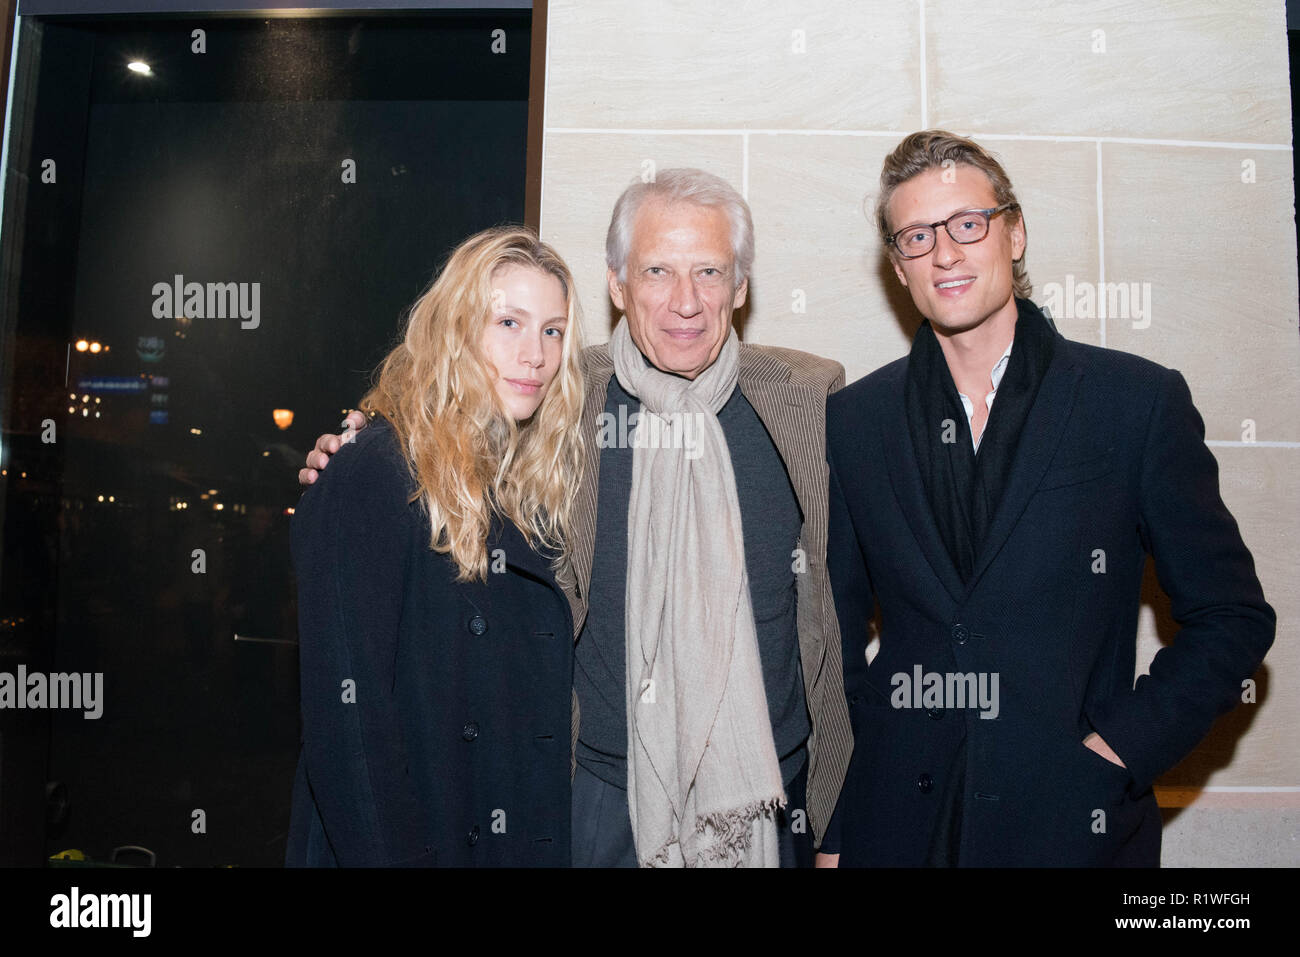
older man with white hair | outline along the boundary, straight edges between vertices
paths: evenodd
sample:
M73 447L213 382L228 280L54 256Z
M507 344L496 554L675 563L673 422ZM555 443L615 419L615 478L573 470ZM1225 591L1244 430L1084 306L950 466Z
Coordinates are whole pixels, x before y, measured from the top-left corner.
M732 312L745 303L754 248L752 221L745 200L724 180L697 170L674 169L627 188L615 205L607 240L608 287L613 302L624 314L608 345L587 350L587 408L617 415L621 405L652 416L689 415L701 424L694 456L669 449L591 446L579 503L580 523L571 546L577 628L575 691L580 705L574 790L574 859L577 864L809 863L842 779L852 742L837 668L840 642L824 564L827 512L823 429L825 397L844 382L839 364L806 353L741 344L731 324Z

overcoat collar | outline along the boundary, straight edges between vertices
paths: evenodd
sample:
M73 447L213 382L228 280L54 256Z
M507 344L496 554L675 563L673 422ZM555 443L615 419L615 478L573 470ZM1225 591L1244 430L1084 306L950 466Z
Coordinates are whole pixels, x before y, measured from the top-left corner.
M513 522L494 514L486 541L487 554L490 569L496 558L504 558L506 566L516 569L553 587L557 584L556 574L551 565L552 554L530 546L522 533Z

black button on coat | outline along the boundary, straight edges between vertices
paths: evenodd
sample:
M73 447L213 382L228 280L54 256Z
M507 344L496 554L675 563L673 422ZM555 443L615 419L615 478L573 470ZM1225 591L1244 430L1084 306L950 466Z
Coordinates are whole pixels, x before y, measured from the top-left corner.
M292 801L287 866L569 866L572 648L570 610L545 557L532 550L512 523L497 521L488 542L489 559L499 571L489 571L486 582L456 583L452 559L429 549L429 523L418 503L407 504L411 480L389 425L380 418L337 454L298 505L291 529L298 590L303 741Z

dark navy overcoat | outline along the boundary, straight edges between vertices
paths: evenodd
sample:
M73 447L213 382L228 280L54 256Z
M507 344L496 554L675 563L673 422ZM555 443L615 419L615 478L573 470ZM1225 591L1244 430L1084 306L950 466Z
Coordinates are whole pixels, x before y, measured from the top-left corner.
M919 866L933 860L936 833L960 834L954 862L963 866L1158 865L1161 823L1151 784L1201 742L1217 715L1233 707L1273 640L1276 616L1263 597L1250 553L1220 495L1216 460L1204 441L1204 427L1182 376L1142 358L1057 338L1055 352L1019 438L1012 470L970 580L962 582L929 507L903 401L908 358L900 359L832 396L828 403L828 447L831 464L829 570L844 643L845 686L856 745L832 830L843 865ZM1148 554L1180 629L1135 682L1136 635ZM1116 766L1081 744L1095 730L1128 766ZM875 604L880 608L880 650L869 666L865 654ZM936 690L931 701L910 684ZM960 827L939 828L955 816Z
M287 866L568 866L570 825L570 715L572 676L572 626L568 602L556 584L547 558L532 550L511 522L497 520L487 546L492 567L485 582L456 583L454 562L429 548L429 523L419 503L407 503L413 483L388 423L380 417L340 451L299 503L292 521L292 548L298 583L302 749L294 787L286 862Z

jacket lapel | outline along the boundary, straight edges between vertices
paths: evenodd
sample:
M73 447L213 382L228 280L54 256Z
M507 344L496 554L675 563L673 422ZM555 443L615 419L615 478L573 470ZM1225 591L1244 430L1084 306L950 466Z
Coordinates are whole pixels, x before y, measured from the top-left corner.
M571 513L572 517L569 538L569 559L556 576L569 601L573 618L575 642L583 627L587 611L586 598L590 583L595 541L600 456L598 418L604 408L610 380L613 374L613 364L606 345L585 349L582 355L585 389L582 419L585 431L584 464Z
M791 368L777 356L741 343L737 385L766 429L784 464L803 516L799 545L809 556L809 567L818 556L824 556L828 510L827 488L829 470L824 453L826 391L791 382ZM804 616L820 601L816 585L810 591L801 583L799 587L798 640L806 683L811 683L822 670L827 648L824 631Z
M1014 529L1057 451L1071 411L1082 372L1068 341L1059 337L1052 360L1046 372L1018 442L1009 484L1003 493L984 542L978 554L973 575L968 583L968 592L975 587Z
M964 591L960 576L938 530L925 490L907 419L904 387L906 376L906 365L901 365L896 380L888 391L890 407L875 423L884 448L889 477L896 499L911 531L933 571L955 603L960 600Z
M807 439L824 427L824 412L819 413L818 407L824 407L825 398L807 387L789 383L790 369L776 358L741 344L738 385L766 428L783 461L805 519L814 513L817 497L825 498L826 474L820 467L824 462L815 462L808 452L817 445Z

